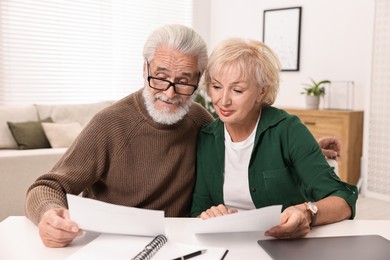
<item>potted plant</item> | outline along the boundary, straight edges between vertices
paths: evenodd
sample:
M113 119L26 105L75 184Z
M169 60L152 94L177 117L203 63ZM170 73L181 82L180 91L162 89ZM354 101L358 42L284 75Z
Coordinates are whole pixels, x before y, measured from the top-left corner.
M302 84L306 86L307 86L301 94L305 94L306 96L306 105L308 109L317 109L319 108L320 98L321 97L325 95L325 86L323 85L329 84L332 82L328 80L324 80L317 82L312 79L310 79L312 83L310 84Z

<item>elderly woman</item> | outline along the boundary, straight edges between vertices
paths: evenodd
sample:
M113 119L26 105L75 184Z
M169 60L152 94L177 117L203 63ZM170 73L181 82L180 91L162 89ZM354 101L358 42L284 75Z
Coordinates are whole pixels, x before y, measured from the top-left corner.
M191 214L205 219L233 213L239 210L248 210L273 205L283 205L283 211L280 218L280 224L266 231L266 235L278 238L294 238L306 236L311 226L331 223L354 217L357 197L357 188L341 181L326 161L317 142L309 131L296 116L291 115L280 109L271 106L274 102L278 92L280 63L271 49L259 41L238 39L230 39L223 42L212 52L204 77L204 83L219 119L201 129L198 140L197 155L197 178L194 194Z

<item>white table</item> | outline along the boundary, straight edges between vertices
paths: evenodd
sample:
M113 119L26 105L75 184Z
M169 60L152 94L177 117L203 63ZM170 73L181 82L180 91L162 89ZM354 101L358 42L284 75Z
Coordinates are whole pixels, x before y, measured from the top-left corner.
M97 233L87 233L82 237L78 238L69 246L65 248L48 248L44 246L40 239L37 227L25 217L9 217L0 223L0 259L4 260L25 259L37 259L42 260L49 259L51 260L64 259L97 237ZM265 251L257 244L257 240L265 238L261 232L230 233L228 234L216 234L197 236L193 235L186 231L186 227L191 223L191 219L183 218L166 218L167 234L170 240L178 242L193 244L198 244L213 247L222 247L230 250L225 260L244 259L271 259ZM313 228L308 237L338 236L355 235L376 234L381 235L390 240L390 221L386 220L348 220L337 223Z

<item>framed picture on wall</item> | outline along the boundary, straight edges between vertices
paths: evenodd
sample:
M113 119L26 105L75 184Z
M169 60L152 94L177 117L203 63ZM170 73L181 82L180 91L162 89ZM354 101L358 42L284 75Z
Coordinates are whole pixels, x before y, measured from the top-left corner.
M291 8L272 9L264 10L263 21L263 42L271 48L278 56L282 65L282 71L299 71L300 53L300 37L301 17L302 7L289 7Z

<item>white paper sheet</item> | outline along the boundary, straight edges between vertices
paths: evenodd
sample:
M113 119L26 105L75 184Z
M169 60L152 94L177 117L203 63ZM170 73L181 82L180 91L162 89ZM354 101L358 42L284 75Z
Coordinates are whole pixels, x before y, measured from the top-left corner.
M257 209L245 211L241 211L237 213L213 218L205 220L200 220L196 222L192 225L191 229L195 234L216 233L240 232L255 231L265 231L279 224L280 217L282 206L280 205L276 205Z
M129 260L136 256L139 252L143 250L146 245L151 242L153 238L149 237L126 236L122 235L103 234L70 256L65 260L84 260L86 259L101 260L113 259L118 260ZM220 260L225 250L224 248L216 247L208 247L204 246L183 244L170 241L168 236L168 241L160 248L152 258L154 260L164 260L171 259L183 256L187 254L206 249L205 253L198 256L193 259L202 260L200 259L209 260Z
M131 235L146 236L155 236L159 234L165 234L164 221L164 212L162 211L142 209L130 207L121 206L73 195L67 194L68 205L71 219L78 224L81 229L102 233L107 233Z

